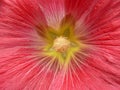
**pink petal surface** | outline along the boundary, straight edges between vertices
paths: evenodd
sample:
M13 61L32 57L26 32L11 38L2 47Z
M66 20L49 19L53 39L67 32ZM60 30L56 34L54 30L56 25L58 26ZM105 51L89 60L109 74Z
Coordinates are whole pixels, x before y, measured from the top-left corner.
M52 28L58 29L59 27L60 22L65 15L65 11L64 0L37 0L40 2L39 5L39 6L43 12L45 16L49 26L54 27Z
M120 90L120 1L118 0L75 0L77 1L71 0L2 0L0 3L0 79L0 90ZM46 44L43 39L41 35L43 35L45 29L49 26L57 30L59 27L61 22L66 15L72 15L75 20L75 33L83 43L87 45L87 48L83 49L76 53L69 63L68 68L62 67L59 66L59 62L55 59L42 55L43 50L42 49ZM40 36L36 30L39 30Z

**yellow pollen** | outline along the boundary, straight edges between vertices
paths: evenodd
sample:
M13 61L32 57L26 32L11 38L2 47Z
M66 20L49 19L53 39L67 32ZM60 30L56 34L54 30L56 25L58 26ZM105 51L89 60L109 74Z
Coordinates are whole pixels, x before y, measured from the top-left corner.
M70 46L70 41L66 38L68 37L64 37L60 36L61 37L56 38L53 43L53 49L54 49L58 52L63 53L67 51Z

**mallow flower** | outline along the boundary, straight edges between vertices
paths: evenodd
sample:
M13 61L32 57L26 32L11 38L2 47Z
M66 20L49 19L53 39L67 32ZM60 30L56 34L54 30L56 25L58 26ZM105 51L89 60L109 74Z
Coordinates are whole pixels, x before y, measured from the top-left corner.
M120 90L120 0L0 0L0 90Z

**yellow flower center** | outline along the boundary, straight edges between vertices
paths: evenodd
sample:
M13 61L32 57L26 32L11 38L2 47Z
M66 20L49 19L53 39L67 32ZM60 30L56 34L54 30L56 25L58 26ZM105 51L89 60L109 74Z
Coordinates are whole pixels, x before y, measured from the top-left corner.
M44 54L47 56L49 56L57 59L60 64L64 65L68 65L68 63L69 63L71 59L78 50L79 52L79 50L82 46L82 44L80 44L79 40L76 38L72 31L72 29L66 29L58 30L58 31L53 29L48 31L47 30L46 37L47 37L46 42L46 46L44 48Z
M76 52L77 52L82 48L83 48L84 45L82 43L77 37L77 34L76 36L74 31L75 29L75 24L74 20L71 16L67 16L61 21L61 25L60 28L56 30L51 27L48 27L45 31L43 36L44 36L46 44L44 47L43 52L44 55L47 56L54 58L57 60L58 60L59 64L66 65L68 65L74 56Z

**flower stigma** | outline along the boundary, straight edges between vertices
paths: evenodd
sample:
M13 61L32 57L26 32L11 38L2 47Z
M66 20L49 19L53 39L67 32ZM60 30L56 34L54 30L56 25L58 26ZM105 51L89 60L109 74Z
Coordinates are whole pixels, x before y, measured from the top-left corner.
M54 41L53 45L53 49L54 49L58 52L63 53L67 51L70 46L70 41L66 38L68 37L59 36L61 37L57 37Z

